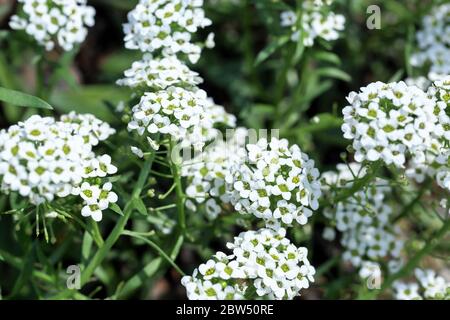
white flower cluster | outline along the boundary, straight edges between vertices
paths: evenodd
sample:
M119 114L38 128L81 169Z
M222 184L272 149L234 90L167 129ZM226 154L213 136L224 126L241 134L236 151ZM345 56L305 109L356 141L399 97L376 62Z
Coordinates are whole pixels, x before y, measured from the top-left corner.
M94 25L95 9L87 4L87 0L17 0L22 4L23 12L12 16L9 24L12 29L19 30L23 30L49 51L57 45L66 51L72 50L74 46L83 42L87 34L87 27L91 27Z
M125 47L129 49L138 49L144 52L160 52L164 55L176 55L181 53L186 55L193 64L200 58L201 48L199 45L192 42L192 34L196 33L198 29L209 26L212 22L205 15L203 8L203 0L140 0L137 6L128 15L128 23L124 24L125 40Z
M433 9L431 13L423 18L423 26L422 30L418 31L416 35L416 39L418 46L418 51L411 56L410 61L411 65L418 67L429 66L428 71L428 78L435 80L441 77L441 76L450 74L450 4L443 4Z
M132 88L141 87L146 88L165 89L171 86L185 86L192 87L198 85L203 81L199 76L197 72L192 71L182 62L174 56L159 58L155 58L150 54L145 54L142 60L133 62L132 67L124 72L125 78L117 81L118 85L131 87Z
M296 42L302 40L303 40L304 45L309 47L313 45L316 38L321 38L327 41L332 41L339 38L339 31L344 30L345 18L343 15L336 14L331 11L329 7L333 1L311 0L303 1L301 21L301 27L300 27L297 15L294 11L285 11L281 13L281 26L290 28L292 33L291 40Z
M214 138L218 133L214 126L216 123L221 123L231 126L235 125L235 117L226 113L223 107L215 105L211 100L207 98L206 92L200 89L190 90L184 89L180 87L170 87L166 89L156 92L148 92L143 95L139 103L132 108L133 117L128 126L129 131L137 130L138 134L143 135L146 131L149 135L158 133L171 135L176 140L180 139L183 147L193 145L201 148L205 142Z
M399 300L414 300L433 299L446 300L450 299L450 282L446 281L443 277L437 275L435 271L431 269L415 269L415 276L419 283L407 283L398 281L393 284L395 298Z
M369 273L380 269L378 263L389 258L392 265L399 260L401 251L403 247L403 241L396 236L399 230L391 226L392 208L386 204L386 195L391 191L386 181L380 179L363 190L356 192L349 198L335 204L334 208L325 208L324 214L338 231L342 233L341 244L345 250L342 258L356 267L361 267L361 276L366 278ZM337 171L326 172L322 174L322 183L324 191L332 193L336 190L344 190L352 187L354 179L360 179L366 175L366 170L356 163L337 164Z
M233 203L237 211L254 215L265 220L267 225L276 228L282 225L291 226L293 222L305 225L312 214L312 210L317 210L319 204L318 199L321 194L319 179L319 172L314 166L314 162L296 145L289 146L287 139L279 139L272 137L269 143L264 137L256 143L247 145L248 155L248 161L235 169L233 187L234 199Z
M234 239L234 243L228 243L227 247L233 251L232 256L219 252L211 259L194 271L193 276L184 276L181 283L186 287L189 299L241 299L245 298L286 299L292 299L300 294L300 290L309 287L310 282L314 282L315 269L310 264L307 258L307 249L303 247L298 248L285 237L286 230L282 229L275 231L271 229L259 229L261 230L244 232Z
M361 162L365 160L374 161L383 160L387 165L391 164L403 169L406 159L405 155L414 155L425 150L432 141L434 136L442 135L447 131L439 118L445 114L445 105L437 104L435 100L429 98L427 94L415 86L408 86L403 82L386 84L381 82L370 83L367 87L360 88L360 92L352 92L347 98L350 105L343 109L344 119L342 130L346 139L353 139L353 145L356 161Z
M24 121L0 131L0 171L1 191L6 192L16 192L24 197L28 197L31 203L36 205L46 202L51 202L57 197L66 197L70 195L79 195L84 201L83 216L90 216L98 222L102 217L102 211L108 208L109 204L117 201L117 195L111 191L112 183L106 183L101 186L98 180L116 172L117 168L111 164L111 157L107 155L98 156L93 152L92 148L102 141L108 138L114 131L108 124L99 120L91 115L81 115L70 113L57 122L54 118L35 115Z
M190 210L196 212L196 206L194 201L199 205L204 204L205 210L208 218L212 220L216 218L222 211L221 204L231 204L232 190L234 168L239 167L246 158L245 142L247 134L247 130L243 128L236 128L232 137L227 137L226 141L218 140L205 148L200 155L184 163L182 169L182 176L188 177L188 186L186 189L186 194L190 198L186 203Z
M408 164L406 174L409 178L413 179L419 183L423 182L427 176L435 178L441 187L450 190L450 168L448 146L450 139L450 118L447 113L450 108L450 76L445 76L440 80L436 81L428 89L427 94L434 104L434 113L437 117L437 123L432 133L432 137L424 148L414 154L411 160Z

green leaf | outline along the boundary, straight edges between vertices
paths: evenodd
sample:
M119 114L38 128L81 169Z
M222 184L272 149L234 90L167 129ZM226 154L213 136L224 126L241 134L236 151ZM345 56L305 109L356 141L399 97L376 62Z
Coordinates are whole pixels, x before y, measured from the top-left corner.
M0 101L2 101L12 105L26 107L35 108L48 109L53 110L52 106L43 100L37 97L17 91L0 87Z
M110 209L121 216L123 216L123 212L120 207L116 204L115 203L111 203L110 205L109 203L109 209Z
M50 100L56 109L62 112L67 112L74 111L80 113L89 113L94 115L102 120L112 123L117 122L118 120L110 109L103 102L107 101L115 105L122 101L128 101L130 97L130 92L127 88L122 88L112 85L88 85L72 90L65 91L61 90L55 90L50 98Z
M350 75L343 71L339 69L332 67L325 67L317 70L317 75L322 76L338 79L346 82L350 82L352 78L351 77Z
M90 257L93 243L93 239L89 232L86 231L84 234L82 242L81 255L81 260L83 263L84 266Z
M260 51L257 57L256 57L254 65L256 66L258 65L267 59L278 49L288 42L289 38L288 36L283 36L278 38L277 38L266 46L261 52Z
M336 65L340 65L341 64L341 60L338 55L335 54L335 53L323 50L319 51L314 52L313 57L318 60L328 62Z
M306 125L302 126L300 130L302 133L309 133L326 130L337 128L340 128L343 122L342 118L336 116L329 113L323 113L315 116L311 119L311 123Z
M133 203L134 207L138 210L138 212L145 216L148 215L148 212L146 207L141 198L135 198L133 199Z
M260 129L264 127L264 121L269 118L273 116L275 107L272 105L257 103L245 109L241 112L241 116L246 122L248 126L256 129Z

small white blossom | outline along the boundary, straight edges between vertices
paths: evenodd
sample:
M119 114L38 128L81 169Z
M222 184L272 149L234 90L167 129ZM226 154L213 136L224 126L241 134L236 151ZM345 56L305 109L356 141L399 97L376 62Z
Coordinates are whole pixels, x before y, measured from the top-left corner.
M125 78L117 81L117 85L132 87L132 88L139 87L148 88L165 89L171 86L195 86L202 82L202 80L196 72L192 71L182 62L174 56L159 58L155 58L150 54L145 54L142 60L133 62L132 67L124 72Z
M103 122L91 115L80 115L73 113L62 116L60 122L50 117L42 117L35 115L24 121L12 126L7 130L0 130L0 174L1 190L8 193L17 192L23 197L28 197L31 203L36 205L72 195L80 196L83 200L85 206L81 212L83 216L91 216L97 221L101 220L103 210L107 209L109 204L117 201L117 195L111 191L112 187L111 183L106 183L102 186L97 183L91 184L89 179L102 178L117 172L117 168L111 163L111 157L107 155L97 156L92 149L101 141L106 140L114 131L107 123Z
M140 0L138 4L128 15L128 22L124 24L125 40L125 47L129 49L138 49L144 52L158 52L164 55L174 55L183 54L188 57L191 62L196 63L201 53L201 46L192 42L192 35L202 28L209 26L212 22L205 15L203 8L203 0Z
M216 105L212 100L207 98L206 92L200 89L194 88L194 91L172 86L164 90L153 92L148 92L143 95L139 103L132 108L133 116L127 127L129 131L137 131L139 135L153 135L157 133L168 135L177 140L181 140L181 147L187 147L199 142L204 143L211 140L217 136L218 132L214 126L219 123L234 127L235 121L235 117L225 112L223 107Z
M417 268L415 271L415 278L417 279L417 283L407 283L398 281L394 283L394 295L397 300L416 300L429 299L448 300L450 297L450 282L446 281L443 277L436 275L435 271L431 269L423 269Z
M326 2L314 0L307 0L302 2L301 19L301 29L299 29L298 18L294 11L285 11L281 13L280 18L282 27L290 28L291 34L291 40L296 42L302 40L305 46L309 47L313 45L316 38L321 38L327 41L332 41L339 38L339 31L344 30L345 20L344 15L336 14L329 8L331 1Z
M441 76L450 74L450 34L449 30L450 18L450 4L443 4L436 7L427 15L422 19L422 29L416 33L416 41L418 46L417 51L411 55L410 64L416 67L421 67L429 65L428 73L428 77L433 80L440 78Z
M183 277L182 283L186 288L188 298L192 300L205 299L223 300L228 299L243 299L248 288L253 287L257 290L254 298L273 299L279 300L284 299L290 300L299 295L302 289L307 289L314 280L315 269L310 264L307 258L307 248L296 248L285 236L286 231L282 229L275 231L271 229L259 229L261 230L244 232L234 239L234 243L228 243L227 247L234 252L229 257L219 251L212 259L201 265L194 271L193 275Z
M343 259L349 262L355 267L361 267L360 272L361 277L366 278L370 272L375 270L375 265L382 260L396 261L400 259L400 254L403 247L403 241L398 236L398 230L391 226L390 219L393 213L392 209L386 202L386 197L390 192L390 188L385 180L377 179L374 183L353 194L349 198L335 204L334 207L327 207L323 213L342 235L340 240L344 250ZM333 197L335 192L351 188L354 180L363 178L366 174L366 170L357 163L338 164L337 172L331 171L322 174L322 184L324 192Z
M274 220L290 227L294 222L304 226L314 210L318 210L319 204L318 200L321 194L319 178L319 171L315 168L314 163L297 145L289 146L286 139L271 138L270 142L263 138L255 144L247 144L248 158L247 162L234 168L234 175L232 203L237 211L252 214L267 221L271 226Z
M39 45L43 46L48 50L52 50L56 45L66 51L72 50L74 46L83 42L87 34L87 27L92 27L94 24L95 8L87 5L87 0L55 0L51 1L41 0L17 0L22 4L23 12L12 16L9 24L12 29L19 30L23 30L37 41Z
M344 121L342 128L344 138L353 140L356 161L361 162L365 160L372 161L383 160L387 165L392 164L397 167L403 168L407 159L406 155L413 155L426 150L435 132L439 117L434 113L436 102L420 89L414 86L408 86L403 82L385 84L381 82L370 83L367 87L362 87L358 93L352 92L347 98L349 105L343 109Z

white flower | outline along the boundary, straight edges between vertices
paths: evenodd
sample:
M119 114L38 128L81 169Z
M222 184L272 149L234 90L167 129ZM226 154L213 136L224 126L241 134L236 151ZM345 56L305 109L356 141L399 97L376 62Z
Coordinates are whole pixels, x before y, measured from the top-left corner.
M314 161L309 159L307 155L301 152L300 148L295 145L289 147L287 140L283 139L272 138L269 144L265 139L261 139L255 144L248 144L246 147L248 151L248 162L234 167L234 181L233 185L234 193L231 198L236 210L245 213L249 213L265 220L271 225L275 225L273 219L280 221L289 226L295 221L302 225L306 224L307 218L312 215L312 210L318 209L318 199L321 195L320 184L318 180L319 172L314 166Z
M450 298L450 282L446 281L443 277L436 275L436 271L429 269L421 269L417 268L414 273L418 283L411 282L413 283L395 282L393 286L395 298L401 300L411 300L434 299L439 299L446 300Z
M353 147L355 151L355 158L359 163L365 160L372 161L382 160L387 164L393 164L397 167L402 168L406 161L405 155L414 155L426 150L433 136L439 118L433 113L436 102L420 89L414 86L408 86L403 82L385 84L380 82L370 83L367 87L361 88L359 93L351 93L347 99L351 104L344 109L344 123L342 127L345 138L353 140Z
M395 290L395 294L394 294L397 300L422 300L422 297L418 294L419 287L418 285L414 283L410 284L406 284L401 282L395 282L393 286L394 290Z
M144 52L157 52L167 55L173 55L184 54L195 64L201 51L201 47L191 41L191 35L197 32L198 28L205 28L211 24L211 20L205 17L203 7L203 1L170 0L156 0L152 1L144 0L140 0L136 7L128 14L128 22L124 24L125 42L125 47L129 49L138 49Z
M307 0L302 2L301 19L301 30L299 28L297 15L292 11L283 11L280 16L282 27L290 28L291 36L291 40L296 42L302 39L305 46L312 46L316 38L321 38L327 41L332 41L339 38L339 31L344 30L345 18L344 16L332 12L329 6L332 3L326 3L322 1L317 1Z
M137 157L142 158L144 157L144 155L143 151L139 148L132 146L131 149L132 153L136 155Z
M85 0L59 0L53 1L31 0L17 0L23 7L23 13L12 16L9 24L12 29L19 30L23 30L37 41L39 45L43 46L48 50L52 50L56 45L67 51L72 50L75 45L83 42L87 34L87 27L94 26L94 21L95 11L93 7L87 5Z
M225 112L224 108L215 104L206 96L206 92L197 88L190 90L172 86L164 90L153 92L148 92L143 95L138 105L134 106L132 110L134 116L127 126L130 131L136 130L140 135L161 133L169 135L173 138L180 141L182 147L187 147L200 142L203 143L211 140L218 135L218 130L214 128L215 124L222 123L229 126L234 126L235 122L235 118Z
M99 193L98 201L99 207L103 210L108 208L110 203L115 203L118 201L118 197L116 193L112 192L112 183L108 182L104 184L100 190L100 195Z
M102 216L97 212L107 208L109 203L117 201L117 196L111 192L111 185L107 183L102 187L85 181L90 178L99 178L116 173L117 169L111 162L111 157L107 155L96 156L92 148L115 132L110 126L91 115L79 115L72 113L61 117L60 122L50 117L32 116L27 120L0 132L0 190L7 193L17 192L23 197L28 197L32 204L39 204L52 201L57 197L67 197L71 195L76 195L81 197L86 205L81 214L91 216L96 219Z
M193 275L183 277L182 283L186 288L188 299L242 299L251 285L256 288L256 298L271 299L292 299L299 295L301 290L309 287L309 283L314 281L315 270L307 259L307 248L296 248L285 236L285 229L274 231L270 229L259 229L261 230L244 232L234 239L234 243L228 243L227 247L233 251L233 255L227 256L220 252L211 259L194 271ZM221 283L221 286L212 286L213 283Z
M434 7L430 13L423 18L422 23L422 29L416 33L417 51L411 55L410 64L416 67L422 67L429 64L428 77L433 80L440 78L441 76L450 74L450 35L448 27L450 23L450 4L442 4L442 5Z
M393 214L391 207L386 204L386 199L391 190L386 181L377 178L373 183L354 193L349 198L336 203L333 207L329 207L324 210L325 217L329 219L330 225L334 226L342 235L340 241L344 249L343 259L356 267L361 267L360 276L364 278L375 272L380 259L398 260L404 243L398 236L399 231L391 225L390 219ZM326 172L322 174L322 184L324 192L333 198L336 192L351 188L354 180L363 178L366 174L366 170L358 163L339 164L336 172ZM334 239L334 230L328 227L324 230L324 238Z
M124 72L125 78L117 81L117 85L128 86L133 88L138 87L144 87L160 89L165 89L171 86L184 86L182 85L195 86L199 84L203 81L196 72L192 71L182 62L174 56L159 58L155 58L150 54L144 54L143 59L138 61L133 62L132 67Z
M227 141L218 140L209 145L196 157L189 161L184 162L182 169L182 176L187 177L189 184L185 192L199 204L203 203L207 199L205 206L206 212L209 219L214 219L222 212L221 203L227 204L231 203L233 178L232 173L232 168L239 165L246 159L246 152L244 147L247 130L243 128L238 128L234 131L232 136L227 136ZM250 190L245 192L242 185L242 191L244 195L249 196Z

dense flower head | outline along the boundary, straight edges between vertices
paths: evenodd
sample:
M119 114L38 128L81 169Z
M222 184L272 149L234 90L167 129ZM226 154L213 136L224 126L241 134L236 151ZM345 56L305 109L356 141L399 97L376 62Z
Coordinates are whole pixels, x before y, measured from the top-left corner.
M433 130L431 138L425 147L415 153L407 166L406 175L420 183L424 181L426 177L436 178L439 185L444 188L450 190L450 167L448 145L450 138L450 118L448 113L450 110L450 77L446 76L436 81L428 88L427 93L428 97L434 102L434 113L437 117L437 121Z
M403 82L386 84L381 82L370 83L367 87L361 88L359 92L352 92L347 98L350 105L343 109L344 121L342 128L345 139L352 139L356 162L361 162L365 160L372 161L383 160L387 165L392 164L400 168L404 167L406 159L405 155L413 155L417 152L423 151L429 144L435 134L439 134L442 128L439 124L439 115L444 111L442 105L437 105L434 100L429 98L425 92L415 86L408 86Z
M303 247L298 248L285 237L286 232L283 228L276 231L269 229L259 229L261 230L244 232L234 239L234 243L228 243L227 247L234 252L230 256L219 251L212 259L201 265L194 271L193 275L183 277L182 283L187 289L188 298L193 300L200 299L243 299L252 288L256 294L255 298L278 299L292 299L301 294L300 290L308 288L310 283L314 281L315 269L310 264L307 258L307 249Z
M92 27L94 24L95 8L87 5L87 0L18 0L22 5L22 11L16 15L12 16L9 24L12 29L19 30L24 30L27 34L31 36L42 46L51 51L56 45L67 51L73 50L74 46L83 42L87 34L87 27Z
M232 190L234 168L238 167L246 160L246 154L245 143L248 129L238 128L234 131L232 136L227 136L225 140L220 139L207 146L200 155L184 163L182 169L182 175L188 178L188 185L186 189L186 195L190 198L186 203L192 211L196 211L196 204L200 205L204 204L206 213L209 219L215 219L222 211L222 204L231 204Z
M140 136L145 133L150 134L154 134L158 133L168 135L181 142L181 147L187 147L193 145L201 148L205 142L214 138L219 132L213 127L219 123L230 126L235 126L235 120L234 116L227 114L223 107L216 105L212 100L207 97L206 92L200 89L189 90L179 87L172 86L164 90L153 92L148 92L143 95L139 103L132 108L133 116L128 125L129 131L136 130Z
M450 297L450 283L442 277L436 274L435 270L429 269L423 269L417 268L415 271L415 277L418 282L406 282L398 281L393 284L394 293L394 297L399 300L416 300L431 299L448 300Z
M201 83L202 81L197 72L192 71L182 62L176 56L171 56L160 58L156 58L149 54L145 54L142 60L133 62L132 67L124 72L125 78L118 80L116 84L134 88L139 87L144 88L161 89L165 89L171 86L188 86L192 87Z
M140 0L137 6L128 15L128 23L124 24L125 40L125 47L129 49L138 49L144 52L161 52L165 55L172 55L181 53L187 56L191 62L195 63L200 58L201 48L199 45L192 42L192 35L202 28L209 26L212 22L205 15L203 8L203 0Z
M233 203L236 210L242 213L252 214L265 220L267 225L276 228L281 225L291 226L294 222L304 226L312 214L313 210L317 210L319 205L318 200L321 194L319 179L319 172L314 165L314 161L301 151L297 145L289 146L288 140L272 137L269 143L266 138L259 139L257 143L247 144L247 162L235 168L233 188Z
M334 207L328 207L324 210L324 214L329 220L330 224L336 228L342 235L341 244L345 250L342 258L356 267L362 267L362 276L366 275L369 270L376 270L376 264L387 259L398 260L404 242L396 236L398 230L391 226L392 209L386 202L386 197L391 191L386 181L379 179L362 190L356 192L348 198L335 204ZM344 190L352 187L354 179L360 179L366 175L366 169L357 163L337 164L337 171L331 171L323 173L321 178L324 192L334 193L338 190Z
M339 38L339 31L344 30L345 18L343 15L336 14L330 10L329 6L331 5L332 1L310 0L303 1L301 21L301 29L299 29L298 15L293 11L285 11L281 13L281 26L290 28L292 33L291 38L292 41L299 41L302 39L305 46L312 46L316 38L321 38L327 41L335 40Z
M64 116L58 122L54 118L35 115L22 122L0 131L0 172L1 190L5 192L17 192L23 197L28 197L31 203L36 205L52 201L58 197L62 198L71 195L78 195L82 198L85 205L82 211L82 216L91 216L95 220L102 220L102 211L109 207L109 203L117 202L117 195L111 191L112 185L108 182L101 185L101 178L117 172L117 168L111 163L111 157L107 155L96 155L92 150L99 142L108 138L114 131L108 124L99 120L91 115L80 115L71 113Z
M450 74L450 4L442 4L442 5L435 7L431 12L423 18L422 29L416 33L416 38L418 49L410 58L410 62L413 66L420 67L424 66L428 67L428 77L432 79L437 79L443 75L447 75Z

